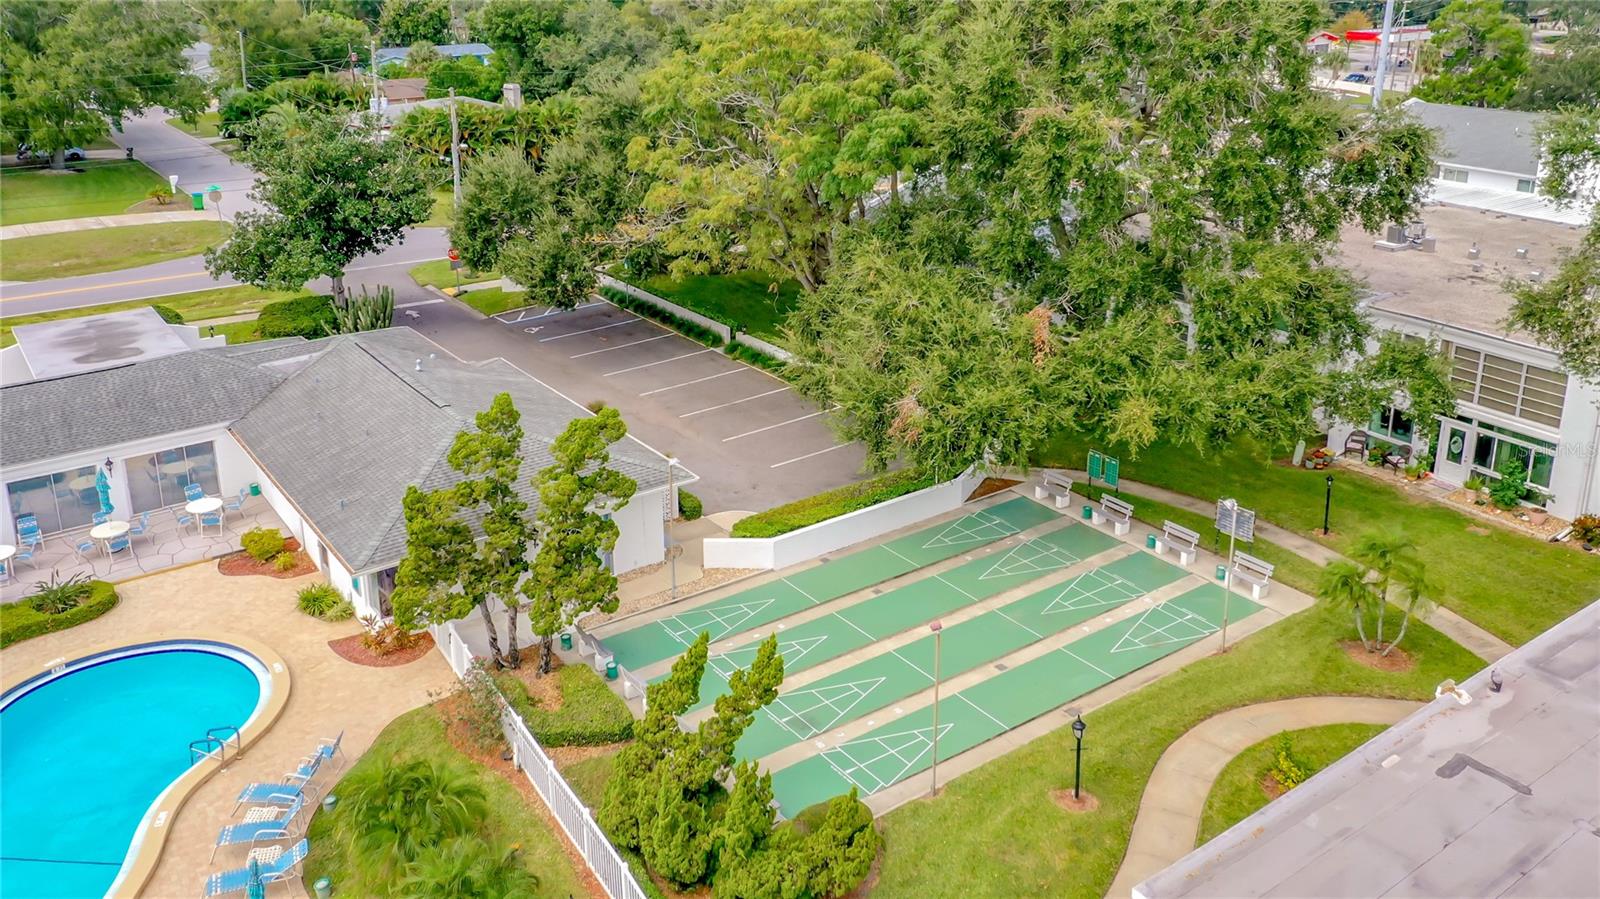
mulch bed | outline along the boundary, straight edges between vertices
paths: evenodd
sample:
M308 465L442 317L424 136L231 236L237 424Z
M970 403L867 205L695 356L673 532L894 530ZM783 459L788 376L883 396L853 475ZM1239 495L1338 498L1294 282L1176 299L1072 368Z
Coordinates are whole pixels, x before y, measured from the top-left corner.
M407 664L423 657L435 646L432 636L424 632L418 636L415 643L409 648L381 656L375 654L363 644L364 632L329 641L328 646L340 657L352 663L377 668L395 667Z
M228 576L242 576L253 575L287 579L303 576L317 571L315 564L308 555L301 551L299 541L291 536L285 542L284 551L294 553L296 565L287 571L278 571L272 559L265 562L258 561L242 549L220 557L217 564L219 573Z
M1395 648L1386 657L1378 652L1369 652L1358 639L1340 642L1341 647L1352 661L1375 670L1388 673L1399 673L1411 671L1415 666L1415 662L1403 649Z
M1270 800L1274 800L1288 792L1270 772L1262 776L1259 783L1262 790Z
M1021 483L1022 481L990 477L983 480L967 499L969 501L980 499L1006 490Z
M1075 813L1092 812L1099 808L1100 802L1095 795L1087 791L1080 791L1080 797L1075 799L1071 789L1051 790L1051 798L1061 809Z

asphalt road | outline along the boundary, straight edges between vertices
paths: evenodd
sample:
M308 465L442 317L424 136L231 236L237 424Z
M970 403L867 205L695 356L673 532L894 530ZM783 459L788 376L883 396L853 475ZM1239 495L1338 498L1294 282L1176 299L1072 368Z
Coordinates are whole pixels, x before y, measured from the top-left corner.
M149 110L124 120L123 129L112 134L112 140L125 149L132 146L136 158L165 178L177 174L179 190L186 193L205 191L214 185L223 191L222 210L228 218L247 208L255 208L247 196L257 179L253 170L203 141L164 123L170 114L163 110Z

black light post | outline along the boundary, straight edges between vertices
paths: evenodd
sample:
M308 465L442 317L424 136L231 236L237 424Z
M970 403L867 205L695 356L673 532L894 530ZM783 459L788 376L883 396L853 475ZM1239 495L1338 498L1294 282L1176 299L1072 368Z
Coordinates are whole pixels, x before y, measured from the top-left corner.
M1078 800L1080 796L1081 780L1081 764L1082 742L1086 729L1086 725L1079 714L1071 725L1076 741L1074 790L1073 794L1074 800Z
M1331 507L1331 496L1334 479L1331 474L1326 477L1326 487L1324 517L1323 532L1324 536L1329 535L1329 518Z

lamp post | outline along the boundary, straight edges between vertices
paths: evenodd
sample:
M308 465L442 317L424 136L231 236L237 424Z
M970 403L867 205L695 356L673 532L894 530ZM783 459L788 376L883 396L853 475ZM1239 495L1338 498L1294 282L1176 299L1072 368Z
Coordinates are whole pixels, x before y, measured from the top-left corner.
M937 793L937 777L939 721L940 662L942 643L942 622L935 621L929 626L935 638L934 681L933 710L932 755L932 785L930 789L930 795Z
M1079 714L1071 725L1076 740L1074 785L1073 796L1074 800L1078 800L1080 796L1081 780L1081 765L1082 743L1083 737L1087 726Z
M1326 477L1326 487L1323 532L1325 538L1329 533L1329 519L1331 507L1331 496L1334 479L1331 474Z
M670 529L672 522L677 516L678 511L674 475L678 460L674 457L669 457L667 461L668 475L668 495L671 506L670 513L664 524L664 538L666 551L669 558L670 576L670 600L675 600L677 591L676 560Z
M1237 530L1239 505L1236 499L1228 498L1221 502L1229 513L1229 549L1227 567L1224 582L1225 592L1221 628L1221 650L1227 651L1227 630L1229 622L1229 607L1231 598L1236 534Z

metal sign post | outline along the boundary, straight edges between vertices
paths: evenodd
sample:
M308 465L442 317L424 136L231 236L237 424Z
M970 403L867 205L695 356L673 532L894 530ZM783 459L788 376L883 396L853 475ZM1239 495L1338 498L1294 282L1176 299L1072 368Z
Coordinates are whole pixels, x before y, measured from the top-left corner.
M1221 626L1222 650L1227 649L1227 629L1229 622L1229 606L1231 598L1236 538L1249 542L1253 541L1254 512L1240 507L1236 499L1226 498L1218 501L1215 522L1216 530L1229 534L1229 550L1224 580L1225 592L1223 614Z
M219 225L224 223L221 203L222 199L222 192L219 185L214 184L207 187L208 198L216 207L218 215Z

